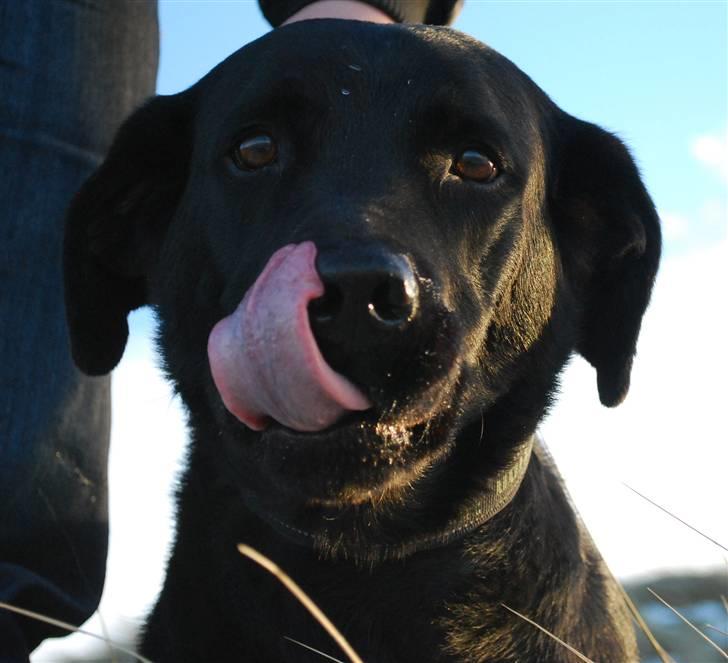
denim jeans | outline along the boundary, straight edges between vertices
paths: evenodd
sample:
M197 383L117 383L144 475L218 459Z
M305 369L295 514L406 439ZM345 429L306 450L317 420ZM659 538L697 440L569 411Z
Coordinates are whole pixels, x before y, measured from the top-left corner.
M64 212L73 194L100 161L123 118L154 92L158 58L157 2L133 0L0 0L0 599L77 625L91 615L97 606L104 579L108 528L106 474L110 419L110 378L89 378L79 373L71 361L64 313L61 262ZM63 634L58 629L0 610L0 661L23 661L43 638Z

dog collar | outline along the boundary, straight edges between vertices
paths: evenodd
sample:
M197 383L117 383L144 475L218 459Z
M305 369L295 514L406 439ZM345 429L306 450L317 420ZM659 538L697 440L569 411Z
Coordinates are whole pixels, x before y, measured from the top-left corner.
M445 525L440 528L438 532L406 539L400 542L388 544L367 544L367 552L382 559L399 559L417 552L446 546L482 526L499 513L512 501L521 485L529 465L536 438L535 433L517 445L510 462L494 474L485 479L479 488L479 497L467 501L450 521L458 524L449 528ZM302 543L313 544L316 538L314 534L287 523L275 517L268 515L267 520L276 527L283 530L290 537Z
M498 514L512 501L521 485L529 465L536 437L535 433L517 446L510 462L493 475L486 478L482 487L482 496L465 506L457 519L457 526L443 532L408 541L396 546L382 546L382 551L387 557L405 555L424 550L445 546L482 526Z

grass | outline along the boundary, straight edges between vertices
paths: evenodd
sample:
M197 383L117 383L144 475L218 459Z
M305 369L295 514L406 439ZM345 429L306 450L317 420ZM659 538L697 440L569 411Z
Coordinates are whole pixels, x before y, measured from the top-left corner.
M124 653L132 657L141 663L153 663L153 662L128 648L114 642L110 639L92 632L86 631L71 624L34 611L0 601L0 609L4 609L19 615L51 625L73 633L79 633L104 642L109 647Z
M714 648L728 661L728 654L712 640L701 631L677 610L655 592L648 587L647 590L664 605L676 615Z
M246 544L238 544L238 551L262 567L271 574L304 606L331 637L346 655L352 663L364 663L341 633L306 593L302 590L298 584L272 561ZM310 649L307 645L302 645Z
M313 616L346 656L350 663L365 663L362 659L336 627L296 582L271 560L249 546L239 543L238 551L273 575ZM49 624L70 632L75 632L104 642L110 648L125 654L142 663L154 663L130 649L103 636L81 629L70 624L19 606L0 602L0 608L17 614ZM622 586L618 583L622 592L622 596L640 629L645 635L663 663L674 663L674 661L656 639L634 603ZM648 586L647 591L661 604L669 610L688 626L724 659L728 661L728 653L677 609ZM594 661L527 616L501 603L503 608L548 635L584 663L595 663ZM710 537L637 491L627 486L632 491L656 507L724 550L728 550L725 546ZM287 641L318 654L322 659L341 663L345 662L288 636L283 636ZM705 628L728 637L728 632L706 623ZM728 619L728 600L721 594L720 598Z

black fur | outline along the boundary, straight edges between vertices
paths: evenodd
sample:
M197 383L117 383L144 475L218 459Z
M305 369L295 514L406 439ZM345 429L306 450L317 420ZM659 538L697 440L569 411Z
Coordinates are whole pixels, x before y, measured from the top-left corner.
M491 49L450 29L315 21L281 28L238 51L185 93L153 99L125 123L105 163L80 191L69 213L65 248L68 310L74 355L80 367L93 374L111 371L124 350L127 312L145 303L155 306L160 318L159 344L168 374L188 407L193 446L180 491L177 536L163 591L147 626L142 651L155 661L316 661L320 658L283 638L288 636L341 658L332 641L276 580L237 553L236 543L246 542L276 561L310 593L366 661L570 661L567 651L503 606L522 612L595 660L621 662L636 659L632 626L600 557L573 513L557 476L538 445L516 498L490 521L465 527L487 479L510 461L517 446L532 435L552 399L559 372L573 350L595 366L601 402L615 406L626 396L635 344L657 267L661 247L657 215L627 149L613 135L564 113L519 69ZM327 361L366 391L375 406L320 433L300 434L274 424L261 434L250 431L225 410L211 380L205 347L212 326L234 309L276 248L312 239L324 256L405 254L420 280L420 307L415 322L400 333L316 333ZM260 171L236 171L228 154L248 129L267 131L278 142L278 160ZM451 173L452 158L469 147L489 153L503 172L491 184L463 180Z

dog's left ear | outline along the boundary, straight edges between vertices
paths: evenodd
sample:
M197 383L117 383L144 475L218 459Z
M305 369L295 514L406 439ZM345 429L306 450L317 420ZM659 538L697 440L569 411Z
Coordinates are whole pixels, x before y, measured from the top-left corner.
M581 325L577 349L596 369L600 401L607 406L615 406L622 402L628 392L631 368L642 318L648 304L659 261L661 241L659 221L654 205L642 182L637 167L623 143L613 135L596 126L565 115L559 121L553 146L556 156L550 195L550 208L566 277L574 289L581 312Z
M164 236L186 182L192 146L191 111L192 101L191 90L178 95L155 97L130 116L119 130L105 160L84 184L71 203L66 219L64 246L64 273L66 310L74 361L81 370L90 375L100 375L111 371L121 358L128 337L127 313L148 303L148 279L157 259Z

